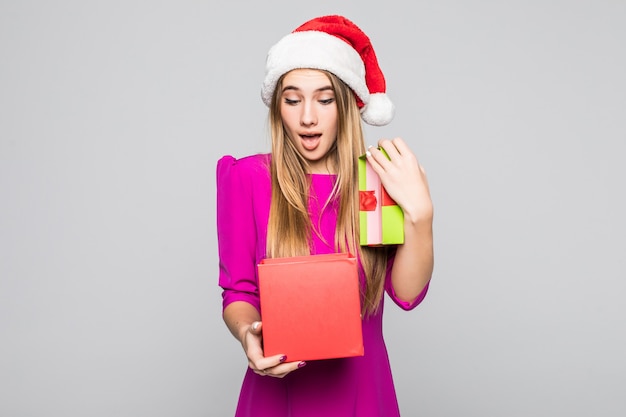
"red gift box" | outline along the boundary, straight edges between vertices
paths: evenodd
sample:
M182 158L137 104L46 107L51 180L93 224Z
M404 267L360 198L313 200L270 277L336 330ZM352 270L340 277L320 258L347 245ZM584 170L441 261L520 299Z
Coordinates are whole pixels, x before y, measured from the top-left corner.
M265 357L280 354L286 355L288 361L310 360L360 356L364 354L363 347L359 282L356 258L346 253L264 259L258 266L261 313L263 325L263 340Z

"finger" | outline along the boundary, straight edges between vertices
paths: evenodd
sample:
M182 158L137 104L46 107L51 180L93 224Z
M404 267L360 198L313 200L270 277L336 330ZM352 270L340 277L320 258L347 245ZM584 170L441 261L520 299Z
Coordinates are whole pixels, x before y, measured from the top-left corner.
M281 378L292 372L301 368L305 366L307 362L301 361L291 362L282 364L271 368L265 369L261 371L261 375L274 377Z
M402 138L398 137L392 139L392 143L400 155L405 155L410 154L412 153L410 149L406 143Z
M397 148L396 149L395 143L391 140L385 139L381 139L379 142L379 147L383 148L389 157L389 159L394 160L394 159L399 157L400 155Z
M250 368L257 373L262 374L266 373L270 370L286 362L288 356L278 354L280 355L276 355L268 357L262 357L257 360L251 361L249 363Z
M262 333L262 322L260 321L254 321L250 327L250 332L253 334L257 335Z
M379 175L387 169L391 163L387 157L377 148L373 146L369 146L366 153L366 157L368 161Z

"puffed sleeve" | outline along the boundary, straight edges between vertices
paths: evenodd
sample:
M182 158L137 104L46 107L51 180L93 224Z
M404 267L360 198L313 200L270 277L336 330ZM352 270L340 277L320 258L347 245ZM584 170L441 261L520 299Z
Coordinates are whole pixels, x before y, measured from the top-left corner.
M253 203L252 187L253 179L251 173L246 170L246 165L231 156L224 156L218 161L216 170L217 192L217 230L219 261L219 285L222 289L223 308L235 301L244 301L249 303L260 310L256 272L256 230Z
M427 283L419 295L412 302L408 302L400 300L397 296L393 288L391 280L391 271L393 264L393 255L388 264L385 280L385 289L390 298L402 309L408 311L413 309L419 305L424 299L428 291L429 283Z

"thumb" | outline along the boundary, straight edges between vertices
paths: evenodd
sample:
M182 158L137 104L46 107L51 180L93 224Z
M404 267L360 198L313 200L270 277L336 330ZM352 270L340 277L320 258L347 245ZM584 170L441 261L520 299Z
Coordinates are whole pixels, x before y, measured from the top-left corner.
M250 328L250 331L251 333L256 335L261 334L262 330L262 322L260 321L257 321L253 322Z

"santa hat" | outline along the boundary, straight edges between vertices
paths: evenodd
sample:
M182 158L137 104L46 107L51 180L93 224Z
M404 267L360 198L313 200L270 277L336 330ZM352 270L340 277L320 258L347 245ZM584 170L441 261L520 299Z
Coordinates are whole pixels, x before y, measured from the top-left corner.
M380 126L388 124L394 117L394 105L386 94L386 83L370 41L366 34L352 22L344 17L336 15L331 15L311 19L283 38L270 49L267 56L265 77L261 92L263 102L269 106L278 81L283 74L298 68L308 68L326 70L334 74L350 87L356 96L363 120L370 125Z

